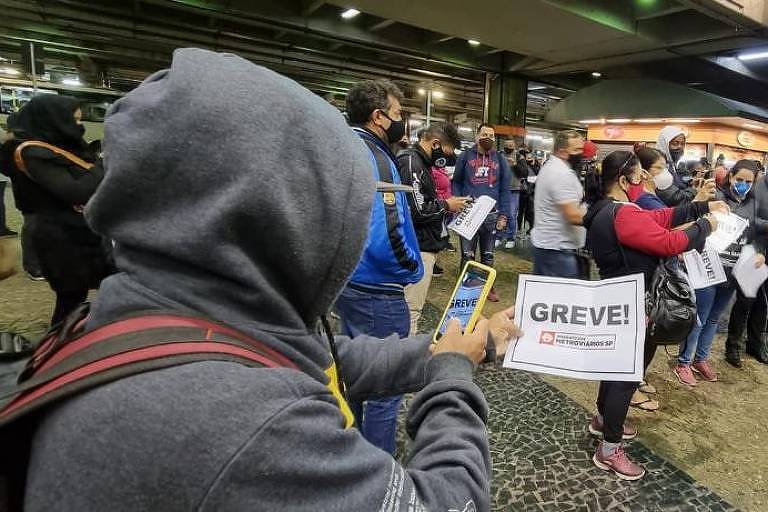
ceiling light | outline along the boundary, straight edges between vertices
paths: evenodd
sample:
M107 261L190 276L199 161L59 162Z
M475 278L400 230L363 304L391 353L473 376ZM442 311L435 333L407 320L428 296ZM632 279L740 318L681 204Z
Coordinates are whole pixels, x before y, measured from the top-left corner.
M12 75L17 75L21 72L13 68L2 68L0 71L1 72L5 74Z
M667 121L674 123L697 123L702 122L698 119L670 119Z
M591 75L594 78L600 78L602 77L602 73L595 71L596 72L592 72Z
M474 46L479 46L481 43L478 41L473 39L469 39L468 41L469 45Z
M421 88L419 88L417 92L418 92L418 94L422 96L426 94L426 93L425 89Z
M441 99L445 96L444 92L440 91L432 91L432 96L435 98Z
M540 135L527 135L526 138L532 140L542 141L543 139L544 138Z
M529 88L527 89L532 91L545 89L548 87L544 85L533 85L528 87Z
M72 86L80 86L83 84L82 83L79 78L66 78L61 81L62 84Z
M458 131L463 132L467 132L471 133L472 131L472 129L468 127L462 126L458 128Z
M663 123L665 119L657 118L644 118L642 119L637 119L636 122L639 123Z
M763 129L763 127L758 125L748 123L744 123L742 126L746 128L759 129Z
M768 58L768 50L763 52L751 53L741 54L737 57L739 60L746 61L764 59Z
M451 75L446 74L417 68L408 68L408 70L416 72L430 76L445 78L452 78Z
M423 124L422 121L414 119L410 119L412 120L409 120L409 125L412 126L420 126Z
M350 19L355 17L360 14L360 11L356 9L352 8L350 8L341 13L341 17L345 19Z
M607 122L611 123L615 123L624 124L629 123L633 120L630 119L618 118L616 119L608 119Z
M580 120L579 123L584 124L597 124L602 123L605 121L601 119L588 119L586 120Z

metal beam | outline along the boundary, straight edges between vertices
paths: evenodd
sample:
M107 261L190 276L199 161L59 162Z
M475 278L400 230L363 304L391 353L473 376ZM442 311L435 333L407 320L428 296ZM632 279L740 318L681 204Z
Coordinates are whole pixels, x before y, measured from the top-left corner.
M685 11L690 10L690 7L686 5L680 5L676 6L673 6L654 12L635 17L637 21L641 21L653 19L670 15Z
M755 73L744 65L737 57L716 56L714 57L705 57L704 60L726 69L741 76L752 79L765 84L768 80L764 77Z
M375 32L381 30L397 23L395 20L387 19L384 20L379 22L369 27L368 31Z
M301 0L302 8L301 13L302 17L309 17L326 3L324 0Z

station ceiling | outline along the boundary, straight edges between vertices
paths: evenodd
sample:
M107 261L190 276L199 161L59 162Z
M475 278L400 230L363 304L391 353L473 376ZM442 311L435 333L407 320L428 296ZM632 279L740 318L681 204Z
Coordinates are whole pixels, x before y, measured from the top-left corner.
M768 108L768 58L761 65L739 60L736 55L748 49L768 49L767 8L762 1L706 0L486 0L479 2L460 0L141 0L0 0L0 57L19 61L21 43L31 41L42 45L52 79L76 73L87 85L128 91L150 73L168 65L174 47L193 46L232 51L293 78L330 101L341 104L349 85L363 78L387 77L399 83L408 97L406 104L413 113L424 109L425 99L418 90L440 90L443 97L434 102L437 117L466 113L471 120L482 116L484 86L487 73L512 73L529 79L528 123L537 124L553 102L600 79L592 75L598 71L605 78L655 78L668 80ZM362 11L357 16L342 19L341 14L351 7Z

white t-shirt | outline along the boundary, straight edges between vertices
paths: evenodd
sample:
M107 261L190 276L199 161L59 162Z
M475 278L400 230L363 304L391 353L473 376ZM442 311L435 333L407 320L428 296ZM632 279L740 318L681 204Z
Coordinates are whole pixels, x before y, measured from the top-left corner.
M532 242L535 247L554 250L575 249L583 247L585 242L586 231L583 227L570 224L563 215L561 205L565 203L574 202L579 204L583 201L584 191L578 176L564 161L552 155L542 167L537 177L534 200L534 228L532 234Z

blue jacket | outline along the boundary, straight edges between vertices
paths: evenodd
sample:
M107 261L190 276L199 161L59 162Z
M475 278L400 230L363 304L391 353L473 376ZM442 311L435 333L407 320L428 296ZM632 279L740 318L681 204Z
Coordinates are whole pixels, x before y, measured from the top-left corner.
M423 268L418 243L406 197L401 193L384 193L378 192L375 198L370 220L368 240L361 259L351 278L352 283L377 286L396 285L402 286L418 282L423 276ZM369 149L373 176L376 180L399 184L400 178L394 155L384 142L366 130L358 128L353 128Z
M476 145L461 154L457 160L452 181L452 191L454 196L468 196L474 198L486 195L497 201L496 207L500 213L510 219L511 196L509 188L511 177L511 171L505 158L494 150L484 155L479 155Z

